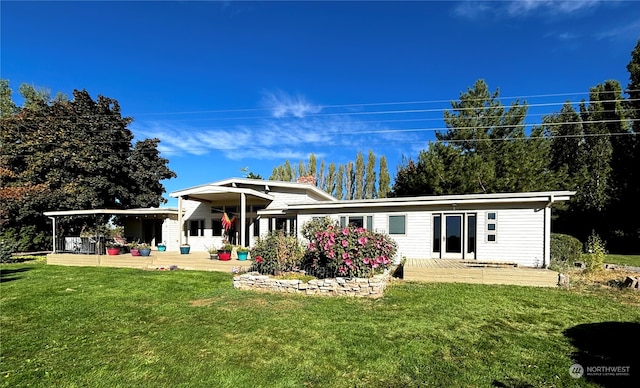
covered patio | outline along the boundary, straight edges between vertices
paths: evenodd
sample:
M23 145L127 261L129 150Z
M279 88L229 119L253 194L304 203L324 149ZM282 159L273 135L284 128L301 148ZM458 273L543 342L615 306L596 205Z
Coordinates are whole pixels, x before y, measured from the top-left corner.
M61 225L60 218L88 218L94 221L99 217L109 220L113 217L122 217L124 229L124 238L129 242L143 242L155 246L163 242L163 238L165 226L165 220L178 220L178 210L170 208L137 208L124 210L116 209L96 209L52 211L44 212L44 215L52 219L53 245L52 253L85 254L99 255L104 253L107 236L98 232L77 233L65 231Z

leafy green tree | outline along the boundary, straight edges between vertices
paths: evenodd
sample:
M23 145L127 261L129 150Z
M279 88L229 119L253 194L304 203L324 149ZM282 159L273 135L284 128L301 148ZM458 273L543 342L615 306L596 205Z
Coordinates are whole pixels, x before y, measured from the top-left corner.
M9 81L4 79L0 79L0 118L9 116L16 113L18 109L12 99L12 91L9 85Z
M350 200L355 199L354 194L355 196L355 185L356 173L354 169L354 162L347 162L345 169L345 176L344 180L345 186L345 199Z
M352 199L360 199L364 198L364 188L365 172L365 168L364 157L362 151L359 151L356 156L355 167L355 175L353 179L354 185L355 186L354 190L354 194Z
M364 185L364 198L369 199L374 198L377 194L375 189L376 177L375 169L376 163L376 157L373 151L369 150L367 159L366 170Z
M340 164L338 168L338 171L336 175L336 181L335 192L334 196L338 199L340 200L344 198L344 182L345 170L344 165Z
M388 169L387 160L384 155L380 157L379 166L379 177L378 194L377 194L379 198L386 198L390 190L390 177Z
M331 162L328 168L328 172L324 184L323 190L332 195L336 196L337 176L336 166L335 162Z
M4 235L12 235L14 239L27 233L32 234L31 245L21 249L48 249L46 242L49 237L49 220L41 214L47 210L111 208L127 208L141 206L157 206L165 201L162 197L164 189L159 180L169 179L176 176L166 165L167 161L159 157L157 151L157 140L139 142L132 150L133 133L127 128L133 119L120 116L120 108L116 100L101 96L94 101L86 91L74 91L72 101L59 98L49 101L47 93L41 92L33 86L21 86L25 105L12 114L2 117L2 132L0 136L3 151L0 155L1 165L6 166L0 173L0 193L8 201L2 201L2 223Z

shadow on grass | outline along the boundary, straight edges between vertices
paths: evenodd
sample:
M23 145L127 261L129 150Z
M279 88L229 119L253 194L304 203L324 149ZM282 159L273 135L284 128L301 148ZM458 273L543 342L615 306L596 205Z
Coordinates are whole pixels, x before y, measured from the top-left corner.
M640 364L637 353L640 348L640 323L630 322L601 322L599 323L582 324L567 329L563 333L577 350L571 354L572 359L583 367L583 379L607 387L632 386L628 385L640 378Z
M21 278L21 276L17 276L17 274L31 270L31 268L20 268L16 269L0 269L0 283L3 283L15 280L17 280Z

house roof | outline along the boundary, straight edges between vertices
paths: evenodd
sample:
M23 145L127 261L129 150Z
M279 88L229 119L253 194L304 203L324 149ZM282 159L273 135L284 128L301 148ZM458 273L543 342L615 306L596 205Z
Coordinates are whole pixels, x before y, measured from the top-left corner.
M110 215L139 215L137 216L146 215L178 215L178 209L172 208L135 208L133 209L96 209L74 210L50 211L42 213L46 216L70 216L93 215L103 214Z
M450 206L473 204L508 203L535 203L535 202L548 204L556 202L569 200L576 193L573 191L549 191L545 192L503 193L429 196L386 198L354 200L349 200L333 202L318 202L311 204L293 204L287 206L287 210L331 209L365 208L370 207L402 207L407 206L452 205Z
M304 183L276 181L255 179L239 178L232 178L224 180L218 181L172 192L170 196L210 202L225 201L231 199L236 199L241 192L252 197L256 200L270 201L274 200L274 196L268 194L273 191L278 191L278 188L300 190L305 192L310 196L320 201L335 202L337 199L312 184Z

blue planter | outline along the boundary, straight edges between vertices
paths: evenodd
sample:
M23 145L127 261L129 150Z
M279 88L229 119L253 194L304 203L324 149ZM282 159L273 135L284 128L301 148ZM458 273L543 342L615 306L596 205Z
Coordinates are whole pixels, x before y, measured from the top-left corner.
M150 255L151 249L139 249L140 256L148 256Z
M248 254L250 252L237 252L238 260L243 261L247 260Z
M183 254L189 254L190 250L190 246L181 246L180 249L180 253Z
M166 251L166 246L164 245L158 245L158 252L159 250L161 252Z

